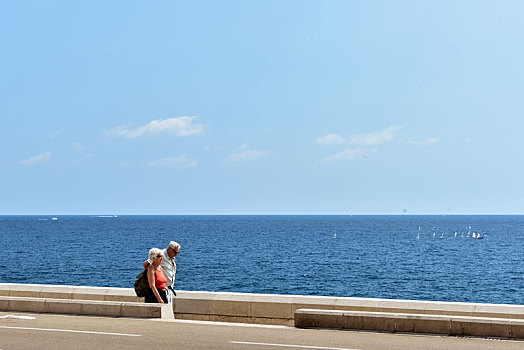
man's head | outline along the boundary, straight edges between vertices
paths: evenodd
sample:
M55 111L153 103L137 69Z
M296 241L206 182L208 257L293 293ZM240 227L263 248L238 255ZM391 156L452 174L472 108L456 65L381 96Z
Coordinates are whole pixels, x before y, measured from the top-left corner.
M167 252L167 253L171 259L175 257L179 252L180 248L180 244L174 241L170 241L166 250Z

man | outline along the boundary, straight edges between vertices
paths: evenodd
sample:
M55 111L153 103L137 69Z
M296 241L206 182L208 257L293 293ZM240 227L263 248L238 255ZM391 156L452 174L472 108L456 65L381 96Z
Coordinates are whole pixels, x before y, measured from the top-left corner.
M172 299L176 294L173 288L175 279L176 270L176 266L175 257L179 252L180 248L180 244L174 241L170 241L166 249L162 250L162 254L164 257L160 265L165 276L167 280L166 284L166 291L167 297L169 304L172 304ZM146 268L150 266L152 262L148 258L143 264L144 268Z

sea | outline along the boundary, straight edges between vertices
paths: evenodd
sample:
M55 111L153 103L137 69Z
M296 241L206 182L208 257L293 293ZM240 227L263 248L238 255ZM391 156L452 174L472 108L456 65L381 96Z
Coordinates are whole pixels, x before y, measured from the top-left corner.
M151 247L165 248L172 239L182 244L177 259L176 290L236 292L445 301L515 304L524 305L524 216L466 216L444 215L425 216L407 215L389 216L341 215L207 215L142 216L86 215L76 216L0 216L0 282L64 285L124 287L131 288ZM473 234L480 235L483 239L472 239Z

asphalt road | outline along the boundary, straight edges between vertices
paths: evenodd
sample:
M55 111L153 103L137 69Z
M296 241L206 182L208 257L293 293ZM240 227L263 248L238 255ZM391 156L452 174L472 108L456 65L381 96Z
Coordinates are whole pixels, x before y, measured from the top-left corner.
M0 350L25 349L52 350L67 349L96 349L177 349L278 350L307 349L330 350L353 349L357 350L386 349L444 349L448 350L459 349L491 350L504 349L524 349L524 341L518 341L426 335L398 334L352 331L308 329L299 329L291 327L249 325L176 320L172 321L98 317L0 312ZM35 319L7 319L2 317L8 315L30 316Z

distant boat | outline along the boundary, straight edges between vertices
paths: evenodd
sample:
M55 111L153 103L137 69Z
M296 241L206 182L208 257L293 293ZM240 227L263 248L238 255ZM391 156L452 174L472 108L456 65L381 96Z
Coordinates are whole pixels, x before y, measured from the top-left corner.
M334 235L333 234L332 239L335 239L337 234L335 232Z
M51 220L55 220L55 221L59 219L56 217L52 217Z

